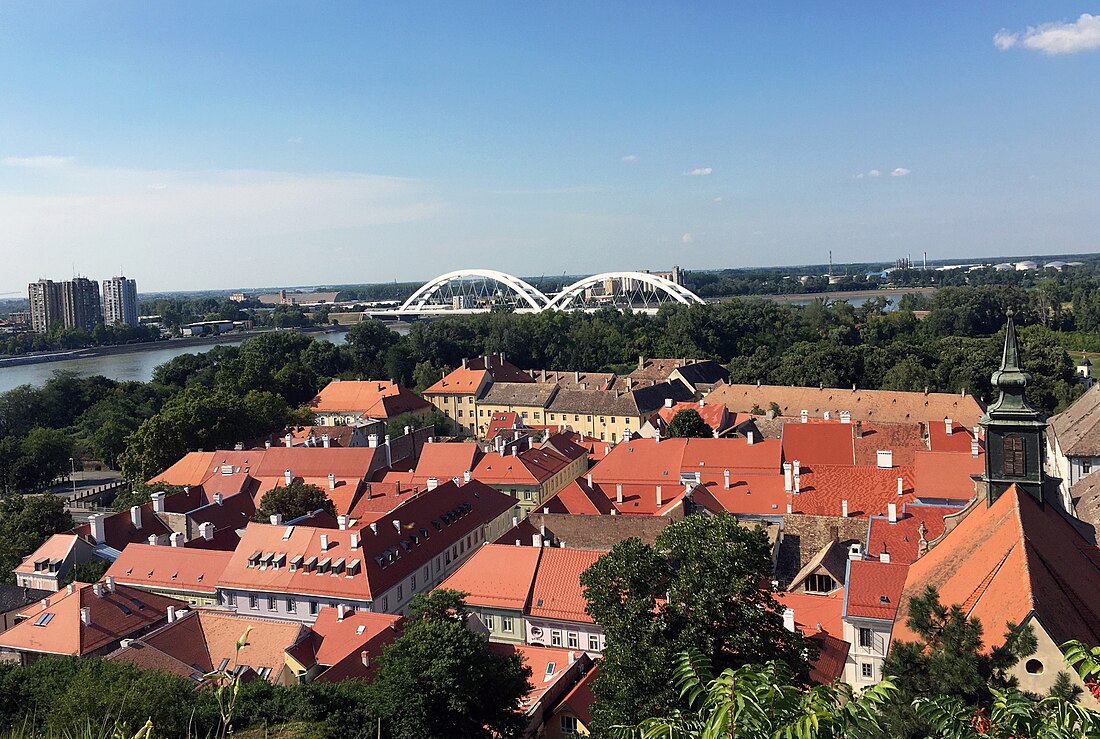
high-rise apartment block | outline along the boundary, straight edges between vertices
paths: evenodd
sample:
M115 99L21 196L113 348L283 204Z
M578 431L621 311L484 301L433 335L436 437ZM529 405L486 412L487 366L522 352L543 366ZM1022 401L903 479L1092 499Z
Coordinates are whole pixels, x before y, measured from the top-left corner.
M45 279L29 284L29 308L32 330L39 333L48 332L53 325L63 323L61 304L61 284Z
M28 289L32 330L36 332L44 333L56 326L67 328L76 328L90 331L101 322L101 308L99 286L96 282L83 277L77 277L72 280L56 283L50 280L42 280L29 284Z
M103 316L105 324L109 325L120 324L131 326L137 326L139 322L138 317L136 281L120 276L102 281L103 304Z

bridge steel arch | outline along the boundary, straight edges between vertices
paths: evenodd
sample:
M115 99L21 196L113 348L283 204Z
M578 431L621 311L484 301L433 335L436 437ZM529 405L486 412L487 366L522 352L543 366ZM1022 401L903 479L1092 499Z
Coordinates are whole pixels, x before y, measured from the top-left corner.
M550 303L550 299L538 289L521 279L500 271L479 269L462 269L440 275L426 283L410 296L400 308L401 312L422 312L429 299L445 285L450 282L467 278L482 278L492 280L507 287L537 312L542 310Z
M566 287L551 300L547 302L546 309L552 309L563 310L587 288L598 286L608 279L626 279L639 281L665 293L678 303L685 304L704 304L705 301L686 288L670 280L652 274L639 272L607 272L584 278Z

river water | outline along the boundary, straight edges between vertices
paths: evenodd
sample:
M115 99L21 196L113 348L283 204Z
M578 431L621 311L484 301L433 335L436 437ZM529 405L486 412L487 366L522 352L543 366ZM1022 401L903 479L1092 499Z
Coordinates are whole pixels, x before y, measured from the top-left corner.
M200 353L208 351L215 346L211 345L171 346L152 350L87 358L38 363L8 367L0 367L0 392L4 392L23 384L43 385L54 372L60 370L73 371L82 376L101 375L117 381L149 381L152 377L154 369L159 365L177 356L188 353ZM342 343L345 337L344 331L325 334L314 334L315 338ZM243 341L227 339L222 346L239 346Z

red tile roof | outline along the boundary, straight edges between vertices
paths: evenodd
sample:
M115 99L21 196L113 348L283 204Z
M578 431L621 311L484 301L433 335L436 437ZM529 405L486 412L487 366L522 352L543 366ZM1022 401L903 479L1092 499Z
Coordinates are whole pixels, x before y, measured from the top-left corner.
M849 564L849 569L845 592L845 616L889 620L893 620L900 604L902 591L909 568L908 564L870 560L851 560Z
M130 510L106 515L103 520L104 532L104 541L95 543L104 543L113 548L121 550L129 543L147 542L150 535L164 537L172 533L171 529L154 514L151 502L140 506L140 517L142 525L140 529L134 526ZM71 531L83 537L91 537L91 523L87 522L74 527Z
M531 689L520 701L520 707L523 712L530 711L541 702L546 694L573 666L580 659L589 660L583 651L576 650L572 651L556 648L515 644L489 643L489 648L494 652L501 655L519 655L522 661L531 671Z
M317 664L329 666L315 679L325 682L334 682L350 678L372 679L377 671L383 647L397 639L403 631L404 620L402 616L363 611L347 612L341 621L338 608L325 607L320 610L312 628L313 633L314 657ZM363 652L366 652L368 665L364 665Z
M601 551L544 547L532 589L529 616L589 623L594 621L585 611L586 603L580 583L580 575L602 555Z
M566 711L577 717L579 721L587 727L591 725L591 706L595 702L595 698L592 687L597 675L598 665L592 668L565 696L554 710L554 717Z
M705 423L714 431L721 431L730 425L727 408L722 404L700 402L683 402L675 403L670 407L663 407L658 410L658 415L666 424L670 423L676 414L681 410L690 409L699 413Z
M534 382L530 375L497 355L489 355L488 371L486 371L486 356L466 360L463 366L455 369L424 391L423 395L436 394L476 394L481 387L482 382L487 379L497 382Z
M949 436L946 431L946 420L930 421L929 426L929 443L931 451L940 452L956 452L970 455L971 449L971 443L974 438L972 430L967 428L956 421L952 421L952 432Z
M412 480L414 484L424 485L428 479L433 477L442 482L456 478L462 479L464 472L473 470L482 454L478 444L471 442L425 444L416 465Z
M127 546L106 572L106 576L113 576L117 583L145 589L175 590L181 593L200 592L212 595L216 593L216 586L223 571L232 556L231 552L207 549L149 545L135 543Z
M504 486L512 484L531 485L542 484L569 465L573 461L550 448L530 448L516 454L487 453L479 459L473 471L473 477L487 484Z
M688 439L676 438L661 440L636 438L619 444L590 470L596 483L644 483L650 485L665 484L672 486L678 484L680 473L716 473L721 475L725 469L736 470L746 473L779 473L781 469L781 445L778 440L769 439L750 444L744 439L723 438L717 439Z
M811 468L802 468L800 493L792 496L792 507L794 512L816 515L839 516L843 514L843 500L848 501L848 515L863 517L888 513L888 503L895 503L899 506L914 499L913 471L911 467L880 468L866 465L854 466L840 466L819 464ZM897 495L897 481L899 477L903 479L903 495Z
M14 568L14 572L29 573L35 573L35 562L44 559L49 561L62 562L67 559L77 543L78 538L76 534L63 533L50 536L46 541Z
M220 585L256 590L371 599L396 585L461 538L513 509L515 500L475 480L462 486L450 482L410 498L377 523L377 534L365 527L354 532L360 536L359 548L350 549L351 532L305 526L278 526L254 523L249 525L223 574ZM249 558L255 553L285 553L288 565L294 557L345 560L345 566L358 561L359 573L336 576L308 572L304 569L249 567ZM447 523L442 517L461 508L465 511ZM394 554L389 562L379 561L386 551ZM322 535L330 542L327 551L321 548Z
M870 555L877 556L885 549L889 554L891 562L910 564L918 558L921 525L925 528L925 541L933 541L943 534L945 527L944 516L960 513L962 506L925 505L917 503L898 505L898 520L894 523L890 523L887 517L877 516L872 517L870 523L867 550Z
M854 425L837 422L811 423L788 422L783 425L782 447L785 461L799 460L801 464L811 466L819 464L840 465L854 465Z
M389 381L349 381L333 380L310 401L309 407L316 413L351 412L379 419L389 419L408 412L429 408L430 404L405 387Z
M731 474L729 489L725 487L724 476L708 475L703 477L704 487L694 489L690 496L694 502L713 512L725 511L738 514L779 515L785 514L787 503L793 503L797 496L793 496L785 491L782 475L755 475Z
M0 647L16 651L66 655L83 655L91 653L113 642L150 627L163 620L169 606L184 608L184 602L120 585L112 592L104 588L100 596L95 595L93 584L73 583L73 593L63 590L22 611L21 615L27 619L0 634ZM91 620L90 626L81 622L81 608L89 608Z
M915 455L914 472L914 482L919 495L924 498L932 498L962 500L969 500L976 494L975 483L971 476L979 474L984 470L984 451L977 457L954 452L930 452L919 452Z
M500 433L507 430L513 430L522 427L518 412L494 412L491 417L485 438L489 440L493 439Z
M855 437L855 463L872 465L877 463L877 450L891 450L894 465L913 465L916 453L927 451L927 446L921 435L920 423L863 423Z
M944 604L962 603L965 613L982 621L987 650L1002 643L1007 623L1021 623L1031 612L1057 645L1073 638L1092 644L1100 643L1100 605L1095 597L1100 591L1100 554L1051 503L1043 507L1013 485L990 506L980 500L936 546L910 567L892 638L913 641L917 636L905 625L909 597L921 593L928 584L936 587Z
M556 494L542 503L538 509L544 512L567 514L610 514L616 507L602 491L589 486L584 478L580 478L571 482Z
M468 593L467 601L470 605L521 610L527 605L543 548L497 544L486 544L476 551L467 561L439 585L439 589L452 589Z
M817 683L828 683L840 677L843 673L850 646L843 638L842 612L844 591L840 589L826 595L787 592L777 593L776 598L785 607L794 610L795 626L816 647L817 655L810 667L810 678Z

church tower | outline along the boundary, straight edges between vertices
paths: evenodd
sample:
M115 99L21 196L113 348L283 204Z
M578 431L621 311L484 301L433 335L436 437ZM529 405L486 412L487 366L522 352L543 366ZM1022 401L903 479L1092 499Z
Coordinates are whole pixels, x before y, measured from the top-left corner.
M1029 404L1024 394L1032 376L1020 367L1019 352L1013 318L1013 311L1008 309L1005 342L1001 366L992 376L992 386L999 391L999 399L989 407L980 422L985 432L986 449L985 472L983 476L989 504L993 502L1013 484L1040 502L1044 503L1044 431L1047 426L1046 420L1040 412Z

